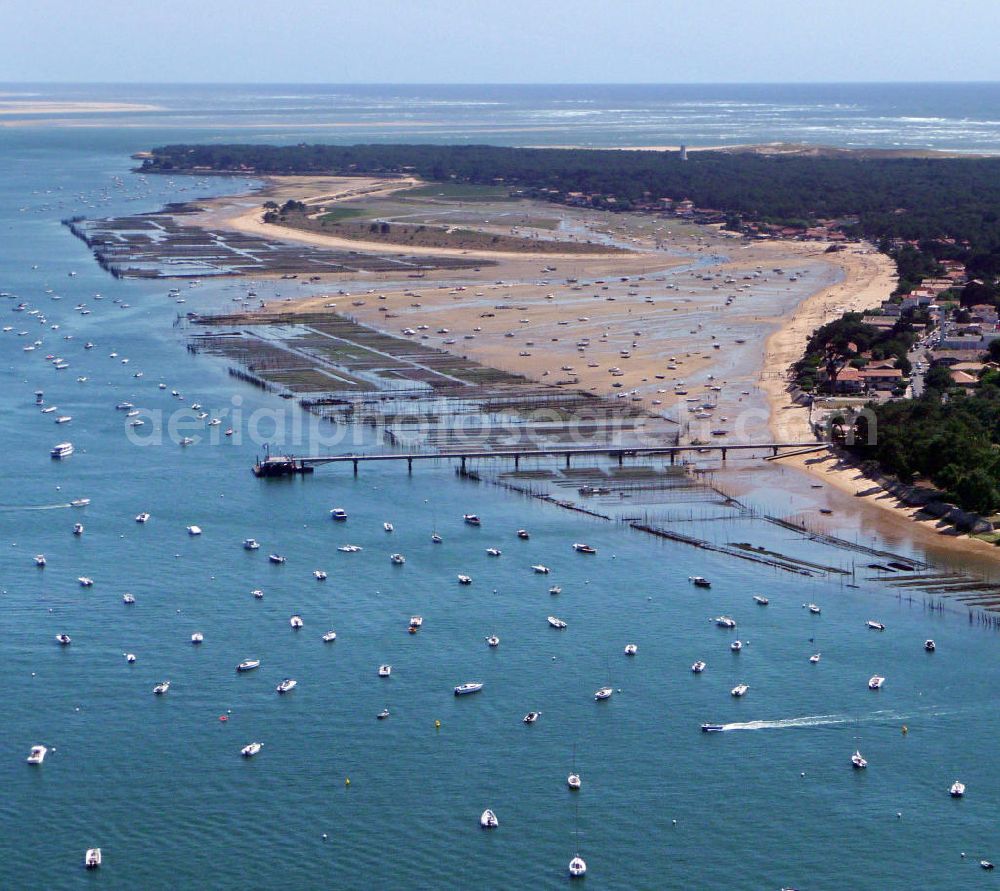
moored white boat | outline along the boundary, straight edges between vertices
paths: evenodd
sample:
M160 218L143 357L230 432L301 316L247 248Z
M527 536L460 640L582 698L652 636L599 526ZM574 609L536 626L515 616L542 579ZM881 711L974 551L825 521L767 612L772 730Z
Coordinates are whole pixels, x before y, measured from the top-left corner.
M383 664L378 667L378 677L388 677L391 675L392 669L391 665L387 664Z
M100 848L92 848L86 850L84 864L86 869L96 869L100 867L102 863L102 852Z
M304 624L302 618L296 614L291 616L289 622L290 626L294 629L298 629L302 628Z
M762 595L753 595L753 599L758 605L765 606L769 605L769 599Z
M59 443L51 449L50 452L51 457L55 459L60 459L68 457L73 454L74 450L73 444L71 442Z
M195 525L190 525L186 527L186 530L190 536L198 536L202 534L202 530L199 526Z
M191 643L196 645L202 643L204 640L204 636L202 632L194 632L191 636Z
M284 556L274 553L270 553L268 559L273 564L281 565L286 562L286 558Z
M574 550L580 553L589 554L595 554L597 553L596 549L588 544L582 543L574 543L573 546Z
M60 633L55 636L55 640L61 645L66 646L70 644L71 640L70 636L64 633Z
M325 642L331 642L335 641L337 636L336 631L330 630L322 635L322 640Z
M624 651L625 654L631 656L636 655L638 649L637 645L633 643L630 643L625 646Z
M587 864L578 854L569 862L568 869L570 877L575 878L579 878L585 876L587 871Z
M524 529L519 529L516 534L519 539L526 540L530 538L530 535L528 531Z
M532 724L536 722L541 715L541 712L531 711L526 714L522 719L522 723L527 724Z
M885 631L885 625L879 621L871 620L866 621L866 627L872 630Z
M873 676L869 679L868 686L870 690L877 690L881 689L885 681L884 677L879 676L875 675L877 676Z
M341 508L334 508L330 510L331 520L343 522L347 520L347 513L345 509Z
M465 585L470 585L472 582L472 577L464 574L459 574L457 577L459 583Z
M936 642L932 639L927 639L924 643L924 647L925 651L930 652L934 652L936 649Z
M154 686L152 692L156 695L162 695L167 693L170 688L170 681L168 680L157 684Z
M500 643L500 638L495 635L491 635L486 638L486 641L489 647L494 648L498 647Z
M128 605L132 605L136 603L136 598L129 592L125 592L122 597L123 604Z
M575 790L579 790L582 785L580 776L575 773L571 773L567 778L567 784L570 789Z
M501 556L502 552L499 548L494 547L490 547L486 549L486 554L493 557L497 557Z
M821 608L815 604L811 603L807 605L808 610L811 614L818 615L821 613Z
M83 524L79 523L75 523L73 527L73 534L76 536L81 536L84 532L84 528Z
M142 512L135 517L135 522L142 524L147 523L149 520L151 515L147 512Z
M738 698L744 696L749 688L749 684L741 683L734 687L731 691L731 695Z
M809 662L812 664L816 664L820 661L821 655L820 653L815 653L809 657Z
M856 769L863 769L868 766L868 762L861 754L859 750L856 750L851 757L852 766Z
M950 797L964 797L966 788L962 782L956 780L951 786L949 790Z
M250 660L244 660L236 666L236 672L247 672L259 668L262 660L256 659L252 659Z
M466 524L474 526L481 526L481 521L477 514L464 514L463 519Z
M43 745L33 745L26 760L28 764L37 765L41 765L44 761L46 755L48 751L47 747Z
M493 829L499 827L499 822L494 812L490 809L485 809L481 815L480 820L480 827L487 829Z
M540 574L547 574L551 571L548 567L542 564L535 564L531 567L535 573Z
M741 640L734 640L730 645L730 650L737 653L742 650L743 644Z
M423 624L423 616L415 615L410 617L408 628L412 631L421 628Z
M605 686L595 691L594 696L595 701L600 701L610 699L613 694L613 688L609 686Z
M39 554L34 556L34 564L38 567L44 568L46 566L47 562L46 558L44 554Z
M720 616L714 619L716 626L724 628L731 629L738 627L735 620L728 616Z
M322 581L326 580L328 576L326 571L320 570L316 570L312 573L317 580Z
M263 744L262 742L252 742L241 749L241 755L248 758L256 755L261 751Z
M704 671L706 667L706 662L699 660L692 664L691 669L692 673L700 673Z
M256 539L252 538L246 538L243 543L243 549L251 551L256 550L260 548L260 544Z
M553 616L548 616L547 619L549 625L553 628L558 630L562 630L567 627L567 623L557 617Z
M393 523L388 522L383 522L383 528L388 534L394 531Z
M467 682L454 687L454 694L457 696L466 695L479 692L483 689L484 684L480 682Z
M92 579L88 577L79 577L78 580L79 584L84 587L92 587L94 583Z
M390 562L395 565L401 565L405 564L405 558L403 554L398 553L394 553L390 555Z
M693 577L689 577L689 581L694 585L698 587L708 588L711 587L711 582L706 578L699 576L695 576Z
M286 678L276 686L276 692L280 694L284 694L289 692L297 686L297 681L294 679Z

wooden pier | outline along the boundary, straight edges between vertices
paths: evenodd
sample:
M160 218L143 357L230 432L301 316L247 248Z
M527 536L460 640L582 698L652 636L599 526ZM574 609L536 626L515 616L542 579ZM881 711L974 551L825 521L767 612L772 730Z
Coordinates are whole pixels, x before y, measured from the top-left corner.
M463 473L466 469L467 461L477 459L510 460L518 469L522 460L547 458L564 460L566 467L570 467L574 456L600 456L609 458L622 465L626 458L647 457L669 457L670 463L674 464L678 455L686 453L719 453L725 461L729 452L764 452L773 457L786 450L816 449L823 448L825 444L813 442L726 443L712 444L622 447L618 446L596 446L563 448L477 450L416 453L379 453L320 456L266 455L253 466L253 473L259 477L277 477L311 473L317 465L351 463L356 476L362 462L405 461L411 473L414 461L458 460Z

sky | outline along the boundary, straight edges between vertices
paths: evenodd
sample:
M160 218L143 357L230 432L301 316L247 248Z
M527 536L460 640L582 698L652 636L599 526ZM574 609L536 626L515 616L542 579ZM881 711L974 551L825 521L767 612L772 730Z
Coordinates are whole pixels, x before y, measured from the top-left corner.
M453 83L692 83L1000 80L1000 0L967 0L957 5L925 0L559 0L188 0L0 0L0 82Z

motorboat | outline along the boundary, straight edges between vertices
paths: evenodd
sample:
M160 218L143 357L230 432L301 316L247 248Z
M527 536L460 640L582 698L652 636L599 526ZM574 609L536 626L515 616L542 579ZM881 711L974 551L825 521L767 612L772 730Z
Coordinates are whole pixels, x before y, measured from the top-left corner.
M476 693L482 690L484 685L480 682L469 682L458 685L454 689L454 695L458 696Z
M147 512L142 512L135 517L135 522L137 523L144 524L148 522L151 515Z
M558 585L552 585L549 589L549 595L559 595L562 591L562 587Z
M273 553L268 556L270 562L277 565L281 565L285 563L286 559L284 556Z
M330 511L331 519L335 521L346 521L348 516L346 510L342 508L334 508Z
M466 524L474 526L481 526L481 520L478 515L472 514L463 514L463 520Z
M100 848L92 848L86 850L84 864L86 869L96 869L100 867L102 863L102 853Z
M75 508L84 507L90 504L91 500L88 498L77 498L70 501L70 506Z
M336 550L347 553L356 553L362 551L363 549L361 546L349 544L347 545L339 546Z
M396 553L390 554L390 562L395 565L403 565L405 562L405 558L402 554Z
M322 635L322 640L325 642L331 642L335 641L337 636L336 631L330 630Z
M128 653L123 654L125 659L128 664L136 664L136 658L135 654Z
M155 685L152 691L155 695L162 695L167 693L170 687L170 681L168 680Z
M625 646L624 651L625 655L633 656L636 655L638 649L637 645L633 643L630 643Z
M962 782L956 780L951 786L949 790L951 797L959 798L964 796L966 787Z
M816 664L820 661L821 655L820 653L815 653L809 657L809 662L812 664Z
M322 581L326 580L328 576L326 571L320 570L316 570L312 573L317 580Z
M601 701L610 699L613 693L613 688L609 686L605 686L595 691L594 696L595 701Z
M542 564L535 564L531 567L536 574L547 574L551 571L548 567Z
M263 591L259 589L255 589L251 591L252 596L256 599L263 599L264 595Z
M737 653L741 651L743 647L743 644L741 640L734 640L730 645L731 651Z
M499 548L491 547L486 549L486 554L493 557L497 557L501 556L502 552Z
M60 633L55 636L55 640L61 645L66 646L70 644L71 640L70 636L64 633Z
M584 543L573 543L573 549L579 553L588 554L597 554L596 548Z
M26 760L28 764L36 765L40 765L43 763L48 750L46 746L42 745L33 745Z
M570 877L575 878L583 877L586 875L587 867L586 863L578 854L571 859L568 868Z
M50 456L54 459L60 459L68 457L73 454L74 450L73 444L70 442L66 442L55 445L50 451Z
M868 620L866 623L866 627L872 630L876 630L881 632L885 632L885 626L883 623L873 620Z
M393 523L388 522L383 522L383 528L385 532L390 533L394 531Z
M524 540L529 540L530 536L528 531L524 529L519 529L516 534L519 539Z
M490 809L485 809L480 818L480 826L485 829L493 829L499 827L499 822L494 812Z
M83 587L92 587L94 583L92 579L88 577L79 577L78 580L79 584Z
M749 689L749 685L742 683L734 687L731 691L731 695L738 698L744 696Z
M390 712L388 708L384 708L383 710L379 712L376 716L378 720L385 720L390 716Z
M78 536L82 536L84 532L84 528L83 524L79 523L75 523L73 527L73 535Z
M244 539L243 546L244 549L250 551L256 550L260 548L260 544L256 539L252 538Z
M878 675L870 677L868 684L868 688L871 690L877 690L881 689L885 681L885 677L877 676Z
M236 666L236 672L247 672L259 668L262 660L256 659L252 659L250 660L244 660Z
M721 628L732 629L737 627L736 621L732 618L728 616L719 616L714 620L716 625Z
M289 623L292 629L299 629L303 627L303 621L300 616L296 614L290 617Z
M980 860L979 864L981 868L987 871L992 871L994 868L994 863L984 859Z
M807 605L808 611L812 614L817 615L821 614L821 608L817 605L811 603Z
M199 526L195 525L190 525L186 527L186 530L190 536L198 536L202 534L202 530Z
M44 554L39 554L34 556L34 562L37 567L44 568L47 564L46 558Z
M435 532L436 533L432 533L431 538L432 543L438 544L443 542L443 539L441 535Z
M194 438L185 436L180 440L178 444L183 447L189 445L194 444Z
M204 636L202 632L194 632L191 636L191 643L196 645L202 643L204 639Z
M706 667L706 663L700 660L693 663L690 670L694 673L702 673Z
M276 686L276 692L280 694L284 694L289 692L297 686L297 681L294 679L286 678Z
M927 639L924 643L924 647L925 651L930 652L934 652L936 649L936 642L932 639Z
M766 606L769 604L769 600L767 597L760 595L754 595L753 598L754 602L761 606Z
M489 647L494 648L498 647L500 643L500 639L497 635L492 635L488 637L487 636L486 641Z
M472 577L464 574L459 574L457 577L459 583L463 585L471 585L472 581Z
M723 732L725 728L724 725L720 724L703 723L701 726L701 731L705 733Z
M422 627L423 621L423 616L415 615L410 617L409 624L409 629L414 630L418 629Z
M263 744L262 742L252 742L241 749L241 755L248 758L256 755L261 751Z
M698 587L707 588L711 588L711 582L706 578L699 576L689 577L689 581L694 585Z
M547 619L549 625L553 628L559 630L564 630L567 626L566 622L554 616L548 616Z
M536 722L540 716L542 712L532 711L525 715L522 719L522 723L527 724L532 724Z
M581 779L579 775L575 773L571 773L567 778L567 784L570 789L576 791L581 788Z
M55 421L56 424L63 424L68 423L72 421L72 416L67 415L63 415L56 418Z
M132 605L136 603L136 599L132 593L126 592L122 597L123 604L128 605Z
M383 664L378 667L378 677L390 677L392 669L390 664Z
M851 764L856 769L863 769L868 766L868 762L862 755L858 749L851 755Z

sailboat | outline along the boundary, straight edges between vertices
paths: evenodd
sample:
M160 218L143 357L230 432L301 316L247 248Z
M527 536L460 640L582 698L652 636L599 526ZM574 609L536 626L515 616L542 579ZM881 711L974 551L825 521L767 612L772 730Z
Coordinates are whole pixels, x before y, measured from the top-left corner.
M569 863L568 868L569 874L571 878L580 878L586 876L587 864L579 854L578 835L578 805L577 803L575 825L575 838L577 842L577 852Z
M855 751L851 757L851 764L854 769L863 769L868 766L868 762L862 755L860 752L859 740L859 736L855 736L855 740L858 744Z
M581 787L581 780L579 775L576 770L575 763L575 743L573 749L573 757L572 770L567 779L567 784L570 789L577 792Z

